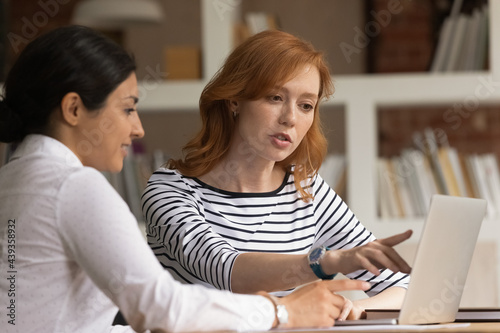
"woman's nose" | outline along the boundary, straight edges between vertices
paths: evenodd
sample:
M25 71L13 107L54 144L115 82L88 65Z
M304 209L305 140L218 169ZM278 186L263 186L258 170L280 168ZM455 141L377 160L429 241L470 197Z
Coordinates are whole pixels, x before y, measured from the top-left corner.
M132 129L131 136L135 139L139 139L143 137L144 137L145 133L144 129L143 129L141 121L139 116L137 112L134 112L135 116L132 121Z
M281 124L289 126L294 126L296 119L296 111L295 106L291 103L285 103L283 106L279 121L280 123Z

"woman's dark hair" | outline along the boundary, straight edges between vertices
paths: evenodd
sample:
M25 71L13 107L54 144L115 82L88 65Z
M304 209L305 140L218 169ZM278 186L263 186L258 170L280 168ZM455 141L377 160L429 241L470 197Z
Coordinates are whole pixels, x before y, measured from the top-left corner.
M27 135L33 133L43 133L47 128L51 113L58 108L62 99L67 93L72 92L79 94L85 107L89 110L96 110L104 106L107 96L112 92L136 70L135 60L119 45L97 32L89 28L80 26L66 26L51 31L39 37L26 46L19 56L9 73L5 82L3 94L3 101L0 101L0 142L12 142L21 140Z

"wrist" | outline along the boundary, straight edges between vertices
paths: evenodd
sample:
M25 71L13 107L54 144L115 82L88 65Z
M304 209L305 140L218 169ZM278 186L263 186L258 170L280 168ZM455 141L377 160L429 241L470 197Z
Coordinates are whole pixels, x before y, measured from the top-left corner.
M314 273L317 277L323 280L330 280L334 278L337 272L331 272L331 270L325 268L330 265L324 265L330 260L324 260L329 256L331 251L328 251L328 248L324 246L319 246L321 247L316 247L311 250L308 255L308 259L309 265Z
M321 265L325 274L330 275L335 275L341 271L338 269L338 265L336 264L337 258L336 254L337 250L328 250L325 254L324 256L319 262Z
M272 328L279 328L286 327L289 321L289 315L286 307L285 304L283 304L279 298L269 294L266 292L262 291L257 293L259 295L266 297L273 304L275 316L272 326Z
M347 319L354 320L362 319L366 319L366 314L365 307L358 301L353 301L353 307Z

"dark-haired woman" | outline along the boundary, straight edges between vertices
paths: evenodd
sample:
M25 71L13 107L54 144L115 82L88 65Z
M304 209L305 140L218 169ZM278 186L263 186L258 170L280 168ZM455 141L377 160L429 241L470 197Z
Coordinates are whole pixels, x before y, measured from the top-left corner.
M331 279L339 271L351 278L370 282L369 298L346 304L340 318L360 318L367 307L400 307L406 289L410 268L392 247L410 237L411 231L378 240L362 224L341 198L317 174L326 153L326 140L321 130L319 111L320 102L334 92L331 76L322 55L307 42L285 32L274 30L256 34L239 45L228 57L222 67L203 90L200 98L201 130L185 147L185 158L169 161L168 166L155 171L143 195L143 210L147 223L148 241L161 263L179 281L204 285L248 294L262 289L284 296L296 287L320 279Z
M360 283L319 283L300 290L277 303L265 292L255 295L238 295L197 286L186 286L178 283L162 268L145 242L134 218L125 203L109 184L99 171L120 171L128 147L134 139L142 137L144 133L136 108L138 93L134 61L123 49L90 29L76 26L57 29L35 40L25 48L8 75L0 105L0 142L21 141L9 163L0 169L0 304L3 309L0 324L3 332L59 332L154 331L241 330L268 329L281 323L285 327L316 326L332 325L345 301L333 292L344 289L362 289L367 287ZM119 309L131 326L111 326L113 319Z

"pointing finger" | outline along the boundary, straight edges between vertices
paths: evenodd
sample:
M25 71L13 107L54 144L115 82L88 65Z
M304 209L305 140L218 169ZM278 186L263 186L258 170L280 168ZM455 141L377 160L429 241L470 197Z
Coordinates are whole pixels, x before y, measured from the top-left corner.
M380 244L392 247L410 238L412 234L412 230L406 230L408 231L402 233L391 236L383 239L377 240Z
M343 279L341 280L333 280L327 281L325 280L323 281L328 289L332 292L335 292L349 290L363 290L363 291L367 290L371 288L371 284L367 282L363 281L355 280Z

